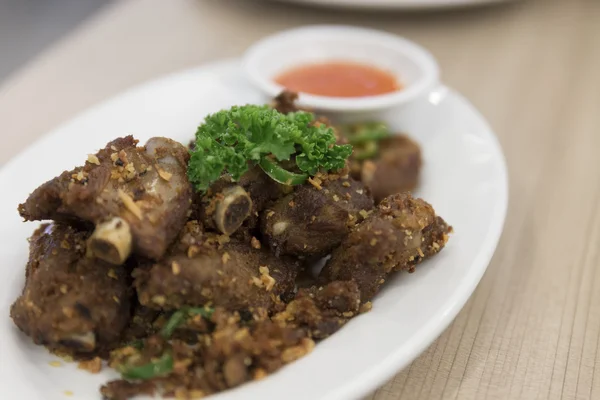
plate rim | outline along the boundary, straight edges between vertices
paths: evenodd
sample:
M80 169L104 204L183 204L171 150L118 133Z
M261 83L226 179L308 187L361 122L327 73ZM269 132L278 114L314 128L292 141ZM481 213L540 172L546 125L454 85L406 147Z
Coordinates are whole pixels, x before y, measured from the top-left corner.
M443 10L457 8L479 7L483 6L496 4L504 2L511 3L517 0L454 0L450 1L444 0L379 0L270 0L280 3L292 3L301 6L309 6L334 9L363 10L383 11L384 10L410 11L429 10Z
M441 82L433 91L441 89L446 90L460 101L463 106L467 106L473 114L486 128L485 135L491 141L499 159L499 168L500 178L503 184L503 195L494 210L491 223L484 241L487 245L482 248L471 264L476 265L481 265L482 267L465 276L460 285L454 291L452 305L440 316L440 310L419 330L426 333L422 336L415 332L412 337L415 342L413 346L409 346L410 340L404 343L403 347L399 348L375 367L368 372L369 379L362 378L344 386L344 390L338 390L337 396L327 397L327 400L340 400L363 397L375 388L378 389L411 363L420 355L439 337L454 320L475 292L479 283L487 270L495 253L504 229L509 203L509 190L508 171L505 154L496 135L487 120L471 102L459 92ZM402 357L402 348L409 348L404 357ZM358 393L359 395L353 397L351 393ZM424 341L422 337L428 337ZM355 385L356 389L351 390Z
M483 245L471 264L480 266L464 276L453 292L451 303L445 309L440 308L428 322L415 335L392 352L376 366L366 371L353 381L323 393L326 400L342 400L350 398L359 398L378 388L419 356L452 322L475 291L478 284L485 273L490 263L499 242L505 222L508 208L509 192L508 171L505 156L499 141L487 120L461 93L441 83L435 90L447 90L448 94L455 97L483 126L482 134L489 140L498 159L498 178L502 185L502 192L494 209ZM21 150L0 167L0 179L12 164L19 163L22 158L27 156L28 150L35 144L48 139L67 126L77 120L86 118L89 114L118 98L129 95L144 87L160 81L164 81L181 75L198 73L202 71L224 69L235 66L240 69L240 58L228 58L158 76L134 85L93 104L52 128ZM213 395L216 400L233 391L243 390L243 386ZM0 382L4 380L0 377Z

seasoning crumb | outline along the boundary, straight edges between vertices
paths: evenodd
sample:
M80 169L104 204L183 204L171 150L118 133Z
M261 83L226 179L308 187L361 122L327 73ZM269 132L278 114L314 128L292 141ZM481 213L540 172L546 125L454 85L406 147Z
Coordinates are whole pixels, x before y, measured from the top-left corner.
M107 273L107 277L108 276L113 279L117 279L118 278L114 269L112 268L110 268Z
M127 154L124 150L120 150L118 154L118 157L124 165L129 164L128 157L127 159Z
M309 183L314 186L317 190L321 190L322 188L321 184L322 182L319 178L315 177L314 179L311 177L309 177L308 180Z
M166 301L166 297L162 295L154 295L152 298L152 302L160 306L164 305Z
M93 154L89 154L87 160L87 162L92 163L90 164L100 165L100 162L97 156Z
M229 261L231 257L230 257L229 253L225 252L224 252L222 256L222 263L225 264Z
M261 244L259 240L255 237L252 237L251 242L251 246L255 249L261 249Z
M260 277L252 277L249 282L249 283L254 285L260 288L265 288L266 291L271 291L274 286L276 282L274 278L270 275L268 266L260 266L259 269Z
M118 188L118 195L120 199L128 210L135 216L140 220L144 217L140 208L129 195L122 190Z
M132 163L129 163L124 169L125 174L121 177L125 178L125 180L129 181L133 180L136 176L136 172L135 167Z
M61 367L62 365L63 364L59 361L52 361L48 363L50 366L55 367Z
M274 278L270 276L269 269L269 268L265 266L261 266L259 267L259 271L261 274L261 280L264 285L264 286L267 291L271 291L274 286L276 282Z
M171 180L173 174L166 171L161 168L157 168L157 171L160 177L166 181L170 181L170 178Z
M263 369L262 368L258 368L254 371L253 378L255 380L260 380L266 377L267 376L267 372Z
M282 360L286 363L289 363L296 360L309 353L314 348L315 344L312 339L303 338L300 345L296 346L290 347L284 350L281 356Z
M334 194L332 197L335 202L338 202L339 201L339 197L338 196Z
M195 245L192 245L188 248L187 253L188 258L192 258L201 251L199 247Z
M360 306L359 311L360 313L364 313L370 311L372 308L372 303L373 302L369 301Z
M82 361L78 363L78 369L86 370L87 371L91 373L95 374L100 372L102 368L102 362L100 358L98 357L92 358L94 359Z
M350 187L351 186L350 182L346 181L345 180L342 184L342 186L346 187Z
M369 216L370 212L367 211L363 209L362 208L359 212L359 213L363 219L365 219Z
M172 268L172 272L174 275L178 275L181 271L181 269L180 265L176 262L174 261L171 266Z

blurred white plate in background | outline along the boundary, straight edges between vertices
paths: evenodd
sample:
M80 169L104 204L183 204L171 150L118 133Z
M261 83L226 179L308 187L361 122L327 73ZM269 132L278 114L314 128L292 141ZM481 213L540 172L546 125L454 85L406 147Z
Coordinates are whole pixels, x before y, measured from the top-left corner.
M507 173L502 151L492 131L480 114L459 93L440 85L425 96L397 111L380 115L395 129L409 133L422 145L424 162L420 186L415 194L426 199L455 230L446 249L436 256L420 265L413 274L399 273L387 280L385 288L374 298L372 311L354 318L341 330L318 345L312 353L267 378L211 397L216 400L273 399L300 400L344 400L360 398L382 384L426 349L454 318L474 291L492 256L502 231L508 199ZM142 85L92 108L46 135L0 169L0 187L4 188L0 201L0 389L0 399L65 400L65 391L73 392L69 399L100 400L99 386L118 375L107 368L94 375L77 369L75 362L52 368L48 363L57 359L20 332L9 317L9 307L22 290L28 253L27 239L39 223L23 223L15 208L40 184L74 165L82 165L88 155L118 136L132 134L143 143L152 136L167 136L186 143L193 138L197 126L206 114L235 104L262 103L268 101L245 80L238 61L229 61L204 66L176 74Z
M336 8L351 8L374 9L402 9L411 10L428 9L447 8L472 6L495 3L514 1L515 0L275 0L283 2L291 2L301 4L322 6Z

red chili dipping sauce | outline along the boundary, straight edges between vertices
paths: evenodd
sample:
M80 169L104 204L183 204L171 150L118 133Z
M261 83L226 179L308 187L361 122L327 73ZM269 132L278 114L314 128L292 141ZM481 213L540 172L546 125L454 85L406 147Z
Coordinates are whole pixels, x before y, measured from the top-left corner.
M330 97L357 97L381 95L401 90L402 86L398 81L395 76L376 67L352 62L337 61L324 63L304 65L290 69L277 76L275 81L289 90Z

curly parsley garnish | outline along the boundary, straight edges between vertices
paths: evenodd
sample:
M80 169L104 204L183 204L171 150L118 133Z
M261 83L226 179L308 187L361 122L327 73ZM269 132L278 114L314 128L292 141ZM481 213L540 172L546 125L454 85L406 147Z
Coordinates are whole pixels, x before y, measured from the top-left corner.
M266 106L247 105L233 107L208 116L196 133L196 146L192 152L188 168L188 177L198 191L204 191L226 171L236 181L252 166L258 164L270 177L278 182L289 185L303 184L308 177L315 174L319 170L331 170L343 168L346 160L352 152L352 145L336 145L333 130L323 124L316 122L312 113L298 111L284 115ZM293 160L300 173L289 171L281 166L280 161Z

